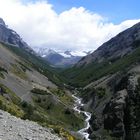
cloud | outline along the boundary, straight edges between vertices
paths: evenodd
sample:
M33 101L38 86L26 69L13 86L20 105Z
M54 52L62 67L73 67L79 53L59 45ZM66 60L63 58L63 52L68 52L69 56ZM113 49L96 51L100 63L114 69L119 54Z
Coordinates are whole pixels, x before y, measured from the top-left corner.
M25 4L20 0L0 0L0 15L5 21L8 26L18 32L27 43L33 47L45 47L52 48L56 50L63 50L82 51L95 50L100 45L106 41L120 32L140 21L140 20L128 20L116 25L107 21L106 18L96 13L91 12L87 10L83 7L76 8L74 7L70 9L59 14L53 9L53 5L45 1L29 2Z

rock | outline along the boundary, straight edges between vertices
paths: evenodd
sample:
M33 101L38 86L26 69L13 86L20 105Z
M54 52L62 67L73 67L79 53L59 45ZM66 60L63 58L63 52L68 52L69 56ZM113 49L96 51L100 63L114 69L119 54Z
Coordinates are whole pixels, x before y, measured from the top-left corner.
M0 20L0 24L4 26L6 26L6 25L3 19L1 17Z
M11 44L21 48L23 48L32 53L34 53L34 51L29 47L27 43L23 41L21 37L13 30L9 29L5 24L4 20L1 18L0 19L0 42L6 43L7 44Z
M37 124L37 123L30 121L26 120L22 120L13 116L12 116L8 113L1 110L0 111L0 116L2 116L2 118L0 120L0 140L61 140L61 138L60 138L54 134L52 134L50 129L44 128Z
M125 90L127 89L120 91L119 90L116 94L112 100L111 98L111 100L105 107L103 111L104 121L104 129L111 130L112 132L111 136L112 135L116 137L123 137L125 133L125 131L123 119L124 115L124 111L126 104L126 99L128 95L127 91Z
M135 50L135 48L139 47L140 41L140 23L137 23L137 24L130 28L120 33L115 37L111 39L99 47L97 50L81 59L76 65L78 67L80 66L89 64L93 62L101 62L108 59L109 61L110 59L110 64L120 58L124 56L125 55L129 54Z

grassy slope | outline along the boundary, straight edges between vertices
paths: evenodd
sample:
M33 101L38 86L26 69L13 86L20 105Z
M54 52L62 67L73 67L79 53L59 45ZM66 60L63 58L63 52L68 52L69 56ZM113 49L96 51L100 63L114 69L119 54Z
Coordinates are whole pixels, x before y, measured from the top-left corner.
M41 73L46 76L52 81L56 84L60 86L61 86L61 82L59 76L56 71L58 71L61 69L57 69L50 66L48 62L42 59L42 58L31 53L22 48L19 48L11 45L0 43L4 45L3 46L7 47L10 51L14 52L16 55L20 56L20 58L24 60L29 66L34 68Z
M63 75L63 80L69 84L73 85L74 86L84 86L89 83L98 79L106 75L112 74L117 72L120 71L126 70L129 66L135 63L140 61L140 48L137 48L133 53L116 60L115 62L110 63L110 61L105 61L101 63L92 63L86 66L80 67L74 67L66 70L61 73L62 77Z
M69 131L73 130L77 130L83 127L83 116L81 116L77 114L71 109L71 105L73 104L73 100L64 90L60 89L48 89L52 92L52 96L49 92L48 94L44 91L39 90L40 93L33 93L32 97L33 101L33 105L26 102L22 101L17 97L15 93L11 91L7 86L1 85L2 90L4 90L4 92L0 93L0 108L18 117L20 117L24 119L29 119L37 122L44 126L50 127L55 129L60 135L65 137L69 140L73 138L75 138L70 135ZM7 48L12 52L13 52L17 55L18 55L20 60L23 60L24 63L18 62L17 63L12 65L12 72L18 77L26 81L28 78L26 74L26 70L31 71L32 67L48 77L51 76L57 77L57 76L54 71L54 69L50 67L47 63L40 58L28 52L23 49L20 49L16 47L3 44L2 46ZM1 67L0 68L0 73L6 72L8 75L8 71ZM54 77L53 80L55 80ZM75 120L75 122L72 121ZM58 102L56 101L59 100Z

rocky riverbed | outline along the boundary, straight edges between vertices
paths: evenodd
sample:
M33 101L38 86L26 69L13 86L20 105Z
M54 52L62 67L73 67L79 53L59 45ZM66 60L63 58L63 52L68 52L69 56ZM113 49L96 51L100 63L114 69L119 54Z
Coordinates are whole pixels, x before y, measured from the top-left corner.
M1 110L0 111L0 140L61 140L61 138L60 138L54 134L52 134L50 129L44 128L37 124L37 123L29 121L30 120L22 120L19 118L15 118L17 117L12 116L8 113Z

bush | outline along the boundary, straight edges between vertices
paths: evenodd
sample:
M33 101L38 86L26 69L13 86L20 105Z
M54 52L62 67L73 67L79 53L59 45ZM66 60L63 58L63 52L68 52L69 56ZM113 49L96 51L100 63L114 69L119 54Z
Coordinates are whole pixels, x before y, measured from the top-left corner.
M21 104L21 105L23 108L27 108L28 104L26 101L23 101Z
M67 115L70 115L71 113L70 109L68 107L65 111L66 116Z
M105 89L100 87L101 88L96 89L97 91L96 90L97 95L100 99L104 97L106 93L106 90Z
M37 94L41 95L45 95L50 94L45 90L43 90L35 88L31 90L31 92Z

